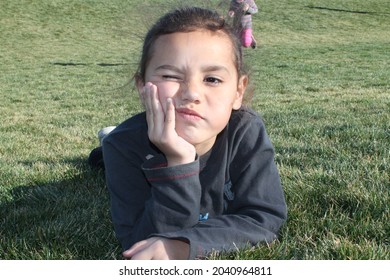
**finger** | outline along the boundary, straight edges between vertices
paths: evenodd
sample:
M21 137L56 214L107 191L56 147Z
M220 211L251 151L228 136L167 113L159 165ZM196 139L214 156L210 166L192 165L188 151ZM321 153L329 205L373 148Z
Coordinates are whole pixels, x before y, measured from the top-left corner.
M147 103L147 98L149 94L149 89L151 84L152 83L148 82L142 88L139 93L141 100L142 103L146 111L150 110L150 106Z
M149 98L147 98L149 94L148 91L148 84L146 84L142 89L140 93L141 98L143 106L144 106L147 116L149 115L150 107L148 100L147 99Z
M136 250L133 252L130 258L132 259L130 260L150 260L154 259L155 251L154 244L156 243L157 239L158 238L151 238L146 240L140 245L142 246L137 246Z
M149 247L152 244L156 241L156 238L148 238L150 239L143 240L136 243L129 249L125 251L122 253L123 257L127 258L131 258L135 255Z
M173 104L173 100L170 98L168 98L166 102L165 119L165 125L164 127L166 132L170 133L175 130L175 108Z
M150 88L150 95L151 109L152 107L154 117L154 121L157 123L161 123L163 122L165 113L164 113L161 102L160 101L158 93L157 86L152 84Z
M158 125L156 122L156 115L155 117L156 111L155 98L155 94L156 88L151 83L147 83L144 88L143 94L143 98L145 107L146 114L148 126L148 130L153 132L156 126L157 125L158 128Z
M138 92L141 103L145 109L146 110L145 102L144 93L145 89L145 85L140 89L139 88Z
M148 128L148 133L149 139L153 142L160 139L161 135L163 131L164 124L165 114L159 99L157 86L149 82L145 88L145 103L147 108L146 112L147 116Z
M147 112L153 112L153 91L153 86L152 84L148 82L143 89L142 94L142 96L145 108Z
M149 248L151 247L148 247L143 250L138 251L138 252L131 257L131 260L152 260L154 252Z
M162 239L157 238L152 241L154 242L150 242L149 246L145 247L141 250L137 251L137 253L132 256L131 260L168 260L169 258L167 253L165 247L162 242L158 241Z

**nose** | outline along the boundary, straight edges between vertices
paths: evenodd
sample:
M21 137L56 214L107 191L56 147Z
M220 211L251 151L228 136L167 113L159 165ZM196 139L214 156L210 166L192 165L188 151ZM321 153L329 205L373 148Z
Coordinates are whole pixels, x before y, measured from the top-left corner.
M180 91L182 101L184 101L199 104L200 102L201 87L194 82L187 81L183 83L182 84Z

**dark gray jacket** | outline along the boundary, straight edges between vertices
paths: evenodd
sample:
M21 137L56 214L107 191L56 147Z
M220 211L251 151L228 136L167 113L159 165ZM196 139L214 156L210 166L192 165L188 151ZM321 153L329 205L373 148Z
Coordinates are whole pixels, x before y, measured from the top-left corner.
M154 236L186 240L190 245L190 259L203 258L213 251L225 251L261 242L270 242L276 238L279 230L286 219L287 210L278 172L274 160L274 151L261 118L254 112L248 109L242 109L233 112L227 127L219 135L211 151L188 164L171 167L166 167L165 156L148 140L145 113L138 114L119 125L103 142L103 151L106 170L106 180L111 199L111 213L115 231L124 251L136 242Z

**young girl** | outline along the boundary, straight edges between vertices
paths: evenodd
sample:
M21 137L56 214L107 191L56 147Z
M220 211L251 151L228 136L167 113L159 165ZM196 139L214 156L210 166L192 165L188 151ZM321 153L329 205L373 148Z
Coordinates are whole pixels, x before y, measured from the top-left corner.
M212 252L223 252L263 242L269 243L276 238L279 230L286 218L286 206L278 172L274 160L274 151L260 117L253 111L241 105L249 78L244 72L240 42L233 31L217 13L205 9L192 7L178 9L163 16L148 32L145 39L139 69L135 78L145 111L126 120L103 139L103 151L107 185L110 193L112 219L117 237L122 245L124 257L130 259L187 259L204 258Z
M252 15L258 12L257 6L254 0L231 0L229 12L228 13L230 17L234 17L234 21L233 25L236 29L241 38L242 45L247 48L251 46L252 48L256 48L257 43L253 35L252 28Z

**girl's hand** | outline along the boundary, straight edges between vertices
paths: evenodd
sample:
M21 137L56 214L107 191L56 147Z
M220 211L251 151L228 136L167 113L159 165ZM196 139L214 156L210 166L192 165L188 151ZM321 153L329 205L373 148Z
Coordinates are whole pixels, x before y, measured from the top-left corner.
M183 241L171 239L154 237L138 242L129 249L123 252L123 257L127 259L136 260L171 260L188 259L189 255L189 244Z
M175 108L171 98L165 100L164 109L160 101L156 85L149 82L144 87L141 93L141 97L145 108L148 127L148 136L151 142L159 148L164 154L168 162L168 166L172 166L182 164L193 162L196 156L196 151L194 146L178 135L175 129Z
M247 11L249 8L249 4L245 3L244 3L243 7L243 11Z

